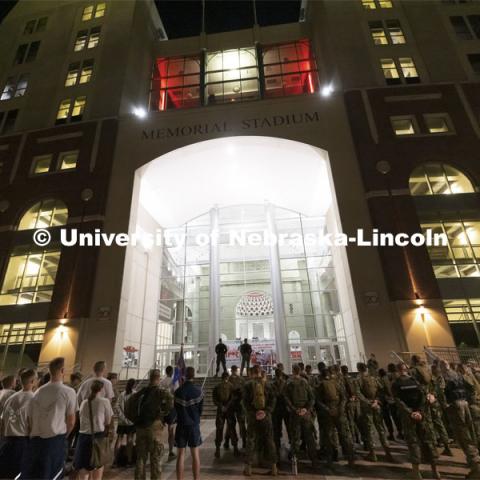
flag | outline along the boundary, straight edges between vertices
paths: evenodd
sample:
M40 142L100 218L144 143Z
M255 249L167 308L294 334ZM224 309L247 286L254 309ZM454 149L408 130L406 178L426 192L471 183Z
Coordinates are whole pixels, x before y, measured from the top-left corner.
M175 384L175 388L182 384L184 379L185 369L186 368L185 364L183 348L183 343L181 346L180 354L177 360L173 377L172 382L174 386Z

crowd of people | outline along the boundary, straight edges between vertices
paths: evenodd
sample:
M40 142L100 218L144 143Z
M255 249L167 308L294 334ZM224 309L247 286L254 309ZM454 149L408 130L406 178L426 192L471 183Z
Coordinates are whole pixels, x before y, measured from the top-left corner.
M403 442L407 445L413 478L422 479L420 464L429 463L433 478L441 478L437 467L439 456L452 456L452 445L462 450L470 470L467 478L480 478L480 370L475 362L452 365L441 359L430 365L415 355L408 364L401 362L380 369L373 353L368 362L357 364L357 372L351 373L346 366L317 364L318 373L314 374L311 365L294 364L289 375L279 362L271 378L258 364L250 367L245 357L246 377L235 364L228 372L222 361L223 374L213 389L212 399L216 407L215 458L221 458L223 449L233 448L233 455L244 458L244 475L251 476L254 464L266 464L274 477L289 460L288 470L296 474L303 459L310 461L314 470L325 472L343 457L352 470L361 454L368 462L377 462L376 441L381 444L386 462L398 463L391 449L392 442ZM124 391L117 393L117 374L107 372L105 361L97 362L88 378L75 373L70 376L70 385L64 383L65 369L64 359L60 357L50 361L48 374L40 375L32 369L22 369L18 375L5 377L0 392L0 478L57 479L69 474L71 478L101 480L105 465L135 467L134 479L160 479L164 450L163 437L168 438L168 460L176 459L177 480L183 480L186 447L191 451L193 479L200 479L201 420L204 398L203 390L194 383L195 369L187 366L179 382L172 366L167 367L164 376L157 368L149 371L148 386L140 387L135 379L128 379ZM249 347L243 347L242 357L250 353Z

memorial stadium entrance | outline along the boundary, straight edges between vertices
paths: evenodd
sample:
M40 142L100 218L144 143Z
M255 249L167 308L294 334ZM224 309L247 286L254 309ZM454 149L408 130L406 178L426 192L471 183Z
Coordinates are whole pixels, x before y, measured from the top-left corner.
M206 141L177 149L150 162L137 170L130 219L130 234L136 233L139 242L127 249L120 315L125 317L125 338L141 338L138 355L125 352L124 364L143 371L154 363L161 368L174 362L183 343L186 364L194 365L199 375L211 373L215 345L221 337L229 348L227 363L238 363L238 344L246 337L253 346L255 362L264 364L268 368L280 361L287 365L296 360L315 364L320 361L350 363L357 362L364 350L353 295L345 248L330 246L318 241L322 235L341 231L327 151L298 142L270 137L237 136Z

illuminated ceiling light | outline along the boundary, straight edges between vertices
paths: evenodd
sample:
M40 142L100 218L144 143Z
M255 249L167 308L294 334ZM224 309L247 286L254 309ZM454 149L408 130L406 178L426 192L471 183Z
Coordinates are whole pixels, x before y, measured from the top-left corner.
M333 86L330 84L323 86L321 90L321 95L325 97L326 97L330 96L333 92Z
M132 111L135 116L142 119L146 117L147 113L146 109L142 107L134 107Z

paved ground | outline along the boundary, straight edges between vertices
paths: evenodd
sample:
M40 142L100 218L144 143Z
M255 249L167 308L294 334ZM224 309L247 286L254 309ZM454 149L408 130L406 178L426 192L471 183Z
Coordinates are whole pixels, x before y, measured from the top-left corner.
M372 463L361 460L363 452L359 451L357 456L359 459L354 470L349 469L343 461L328 472L324 466L317 472L313 471L308 462L299 462L299 474L296 478L290 474L290 464L285 460L280 466L280 477L285 480L290 479L304 480L313 479L319 479L338 480L351 478L377 480L384 479L408 479L410 470L406 458L406 448L404 443L392 443L392 451L399 464L391 465L382 462L381 451L377 449L379 459L378 463ZM204 442L201 448L202 474L202 479L207 480L221 479L242 480L246 478L242 474L243 466L242 459L234 457L231 451L222 451L222 458L218 460L214 458L214 420L205 420L202 424L202 433ZM442 479L464 479L467 472L462 452L454 448L455 457L441 457L439 462ZM110 469L105 473L104 478L110 480L128 480L133 479L133 469ZM175 461L167 462L165 457L162 480L175 480ZM252 479L264 479L268 478L266 469L254 468ZM187 455L185 480L192 479L190 459ZM425 479L432 478L428 466L422 466L423 475Z

